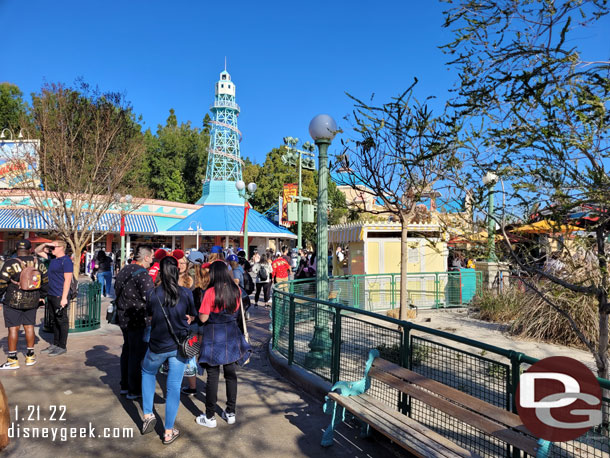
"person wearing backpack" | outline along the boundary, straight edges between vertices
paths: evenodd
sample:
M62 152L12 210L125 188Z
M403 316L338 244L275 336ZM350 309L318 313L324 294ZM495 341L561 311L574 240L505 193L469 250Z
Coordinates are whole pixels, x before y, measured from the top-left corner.
M255 275L256 281L255 306L258 307L258 303L261 291L262 290L264 294L264 302L267 307L271 294L271 277L273 270L270 260L265 253L260 257L260 261L255 264L252 269L253 274Z
M67 341L69 326L69 319L68 315L69 305L69 301L68 296L70 292L72 282L74 265L70 257L66 253L67 243L62 240L56 240L53 242L45 244L45 248L47 247L52 251L55 258L50 261L48 269L48 302L53 312L51 315L51 325L54 335L53 345L52 345L40 351L52 357L61 355L66 353ZM39 256L45 258L49 258L47 252L44 248L42 251L37 250Z
M8 330L8 354L7 361L0 366L0 370L14 370L20 368L17 356L17 346L19 329L23 325L26 339L27 351L25 360L27 366L34 365L37 361L34 351L35 337L34 327L36 318L36 312L38 307L47 295L48 283L47 269L36 257L30 255L31 243L28 239L17 242L17 257L7 260L0 271L0 297L3 295L5 325Z
M120 359L121 374L120 389L120 394L126 396L130 401L141 397L141 364L147 349L145 338L147 323L146 298L154 286L153 281L147 270L153 262L153 248L147 244L138 246L134 263L125 265L118 273L115 282L115 288L118 323L121 329L124 341Z

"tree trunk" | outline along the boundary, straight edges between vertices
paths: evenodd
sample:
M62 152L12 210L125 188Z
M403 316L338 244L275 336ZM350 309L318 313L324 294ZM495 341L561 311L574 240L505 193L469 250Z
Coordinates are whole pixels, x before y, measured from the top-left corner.
M403 221L401 225L401 244L400 277L400 320L407 320L408 299L407 280L407 272L408 250L407 240L408 232L407 222Z

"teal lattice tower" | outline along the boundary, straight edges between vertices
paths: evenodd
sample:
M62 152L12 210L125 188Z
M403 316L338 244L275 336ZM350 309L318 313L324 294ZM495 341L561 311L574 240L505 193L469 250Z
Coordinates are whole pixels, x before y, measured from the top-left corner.
M236 89L230 75L226 70L220 73L220 78L215 87L215 99L210 109L213 114L212 129L211 129L206 176L204 180L202 196L197 203L201 204L226 203L243 205L243 201L235 187L235 183L242 179L242 161L240 155L241 132L237 128L237 120L240 110L235 100Z

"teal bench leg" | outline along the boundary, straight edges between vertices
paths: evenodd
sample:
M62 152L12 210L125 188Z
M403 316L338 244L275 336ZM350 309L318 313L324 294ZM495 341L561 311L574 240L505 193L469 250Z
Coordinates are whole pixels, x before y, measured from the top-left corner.
M370 386L370 378L368 374L375 358L379 357L379 351L375 349L369 351L368 357L363 378L354 382L339 381L333 385L330 392L337 392L343 396L356 396L362 394L367 391ZM337 404L326 396L323 411L332 416L331 422L323 434L321 445L325 447L331 446L333 443L334 430L337 422ZM362 428L362 433L368 435L369 433L369 426L365 424ZM345 408L343 408L342 422L345 420L346 412Z

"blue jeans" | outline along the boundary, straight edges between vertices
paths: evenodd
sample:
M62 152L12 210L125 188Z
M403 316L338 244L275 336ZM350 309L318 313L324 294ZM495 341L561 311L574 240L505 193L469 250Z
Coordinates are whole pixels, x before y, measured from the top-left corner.
M105 297L111 294L112 275L112 271L107 271L103 272L97 272L97 280L100 284L102 288L102 292Z
M167 360L169 360L169 371L166 384L167 386L165 420L165 429L171 429L173 428L179 405L180 397L180 390L186 363L185 359L177 355L177 350L165 353L157 354L150 351L150 348L146 354L142 363L142 387L143 409L144 415L152 414L153 408L153 402L155 391L156 375L160 366Z

